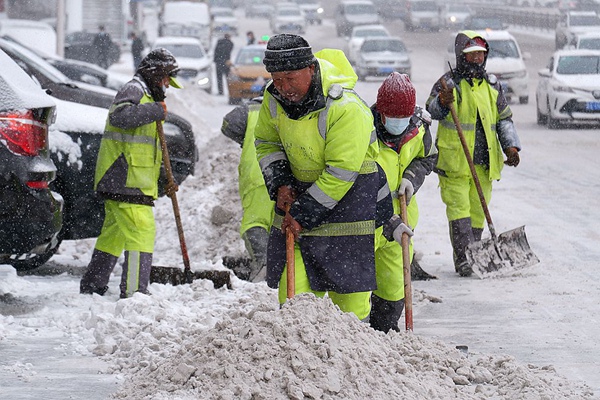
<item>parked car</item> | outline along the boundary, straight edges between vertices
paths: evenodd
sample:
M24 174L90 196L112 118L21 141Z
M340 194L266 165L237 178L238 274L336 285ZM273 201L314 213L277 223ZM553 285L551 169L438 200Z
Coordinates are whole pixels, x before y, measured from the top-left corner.
M409 57L409 53L403 41L397 37L366 37L358 52L355 69L359 79L364 80L369 76L386 76L395 71L403 74L411 75L411 62Z
M243 99L250 99L257 96L266 82L270 79L271 75L266 70L263 61L266 44L256 44L252 45L246 45L239 50L227 76L227 81L229 96L229 104L237 104L241 103Z
M353 26L372 24L380 24L379 16L373 3L368 0L342 0L337 6L335 14L335 23L337 36L347 36L351 33Z
M353 28L347 42L346 54L351 64L356 62L358 52L366 37L389 37L390 33L385 26L378 24L376 25L360 25Z
M274 13L271 18L270 27L274 34L288 32L301 34L305 32L306 26L306 21L300 8L294 3L290 3L283 6L281 2L276 8Z
M62 58L58 56L51 56L23 44L8 35L3 35L2 39L13 42L29 50L45 60L70 79L86 83L118 90L126 81L119 76L108 71L94 64L83 61Z
M574 48L581 49L600 50L600 29L596 32L589 32L580 34L576 36Z
M375 6L378 13L381 19L386 20L404 20L406 13L406 9L405 0L371 0Z
M186 82L195 85L209 93L212 93L212 60L206 53L200 40L193 37L185 37L181 36L169 37L166 36L157 38L153 45L153 48L163 47L170 51L176 57L180 70L177 77L185 84Z
M556 129L563 123L575 123L579 124L592 123L600 123L600 51L596 50L573 49L556 51L550 59L546 68L537 72L540 78L536 90L537 123L541 125L547 124L550 129Z
M234 14L232 8L222 7L211 7L210 10L212 21L212 28L214 33L220 34L229 33L235 36L239 35L238 34L239 23L237 18Z
M93 173L101 136L96 130L103 129L108 110L117 91L92 85L88 85L70 80L45 61L26 49L13 43L0 39L0 47L44 89L49 90L60 107L60 100L91 106L90 108L79 107L78 115L71 117L67 116L63 127L59 125L57 129L71 137L71 142L76 143L81 153L74 162L70 157L78 151L64 153L61 146L53 145L52 139L56 139L54 143L68 143L64 136L56 136L52 130L51 141L52 158L57 168L56 180L51 184L65 199L64 224L59 239L80 239L98 236L102 219L89 222L89 216L103 215L102 203L96 197L90 185L93 180ZM193 173L198 156L193 130L189 121L169 111L164 125L164 129L175 181L179 184ZM163 170L160 178L161 196L165 177ZM77 126L70 122L82 120L81 124ZM71 105L71 109L78 107ZM102 116L96 117L99 112ZM70 174L79 174L74 177Z
M447 3L442 5L440 9L442 23L445 28L451 30L456 31L460 30L463 26L466 20L474 15L474 13L470 6L466 4L456 3Z
M561 15L555 31L555 46L557 50L563 48L568 45L573 44L577 34L593 31L600 31L600 17L595 11L567 11Z
M49 24L41 21L37 21L11 18L5 19L0 18L0 36L9 36L21 43L23 43L29 47L33 48L47 56L57 56L57 36L53 27Z
M58 236L62 226L64 200L60 195L49 188L49 184L56 178L56 168L50 157L48 143L48 127L53 121L55 110L55 102L6 54L0 50L0 106L0 264L9 264L19 270L28 270L43 264L55 253L58 247Z
M405 29L411 31L418 29L433 31L439 31L442 26L439 9L436 1L432 0L409 0L407 3L407 9L404 21Z
M307 23L312 24L317 24L321 25L323 20L324 9L321 4L320 0L295 0L302 12Z
M530 53L522 53L516 39L507 31L486 30L488 31L478 31L484 37L488 43L490 48L486 64L486 73L495 75L501 83L503 87L505 95L509 101L517 98L520 104L527 104L529 100L529 77L524 60L530 57ZM444 68L448 68L448 62L454 69L456 66L456 58L454 48L455 34L452 34L447 49Z
M96 33L83 31L68 33L65 38L65 45L64 54L65 58L89 62L99 65L99 55L97 50L93 43ZM119 45L113 41L110 48L108 59L109 66L119 61L121 55L121 51Z

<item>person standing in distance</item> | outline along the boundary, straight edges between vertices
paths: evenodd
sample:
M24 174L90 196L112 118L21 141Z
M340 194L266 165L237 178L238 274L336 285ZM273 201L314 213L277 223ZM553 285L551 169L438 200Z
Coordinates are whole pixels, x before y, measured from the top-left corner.
M439 154L435 170L438 174L441 197L446 206L446 214L448 219L455 271L462 277L470 276L473 270L466 257L466 250L469 244L481 240L485 222L485 217L479 198L450 110L451 104L455 108L487 203L491 202L492 182L500 179L502 169L504 164L515 167L520 163L519 153L521 146L512 118L512 112L509 106L501 85L496 76L488 74L485 69L489 48L487 41L478 32L466 30L458 33L455 39L456 68L444 74L434 85L427 101L426 106L433 119L439 120L436 142ZM443 88L442 81L447 82L447 89Z
M374 134L372 114L362 99L353 90L357 77L342 50L324 49L314 55L308 42L300 35L279 34L269 38L263 61L272 78L272 83L267 85L255 130L257 155L271 199L276 201L274 220L269 239L267 263L267 285L279 289L279 301L282 305L286 300L287 287L286 274L286 231L291 230L295 239L295 294L309 292L321 297L326 294L342 311L354 313L361 321L370 315L370 292L376 288L374 254L375 222L380 173L377 165L378 143Z
M223 81L227 76L229 72L230 64L231 53L233 48L233 43L230 38L230 34L226 33L223 37L218 40L215 47L214 52L213 60L215 64L216 70L216 76L218 91L218 95L223 95Z
M99 31L94 38L93 43L97 53L97 64L104 69L108 69L110 65L109 55L111 46L112 44L112 40L108 32L106 32L104 25L99 25Z
M141 62L142 58L142 53L144 49L144 44L142 40L136 33L137 32L132 32L131 35L132 44L131 47L131 51L133 59L134 70L136 70Z
M156 124L162 124L167 115L165 101L167 87L182 88L176 78L179 68L174 56L162 47L150 52L141 62L133 78L118 91L110 108L97 159L94 185L96 192L105 202L105 217L101 232L97 239L90 263L80 282L80 294L104 294L108 289L109 278L121 254L125 250L125 256L120 285L120 298L130 297L136 291L147 295L151 269L156 231L153 211L154 201L158 196L158 183L162 161L162 152ZM176 184L167 184L165 191L169 197L178 189Z

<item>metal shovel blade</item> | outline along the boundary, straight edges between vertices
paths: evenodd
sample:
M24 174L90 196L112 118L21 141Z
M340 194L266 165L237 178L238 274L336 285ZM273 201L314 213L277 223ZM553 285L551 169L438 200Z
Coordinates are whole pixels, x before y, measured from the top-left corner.
M495 275L499 275L531 266L539 263L538 257L534 254L529 245L525 233L525 226L522 226L503 233L498 236L496 241L492 238L479 241L473 243L467 247L466 254L468 260L472 266L474 273L481 279Z

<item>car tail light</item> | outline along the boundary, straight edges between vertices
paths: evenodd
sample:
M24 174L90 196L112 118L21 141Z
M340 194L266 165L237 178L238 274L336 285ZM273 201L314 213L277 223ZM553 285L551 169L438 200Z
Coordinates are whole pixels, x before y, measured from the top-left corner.
M0 139L11 152L17 155L31 156L35 156L39 155L41 150L47 149L48 128L46 124L34 118L34 113L31 109L26 111L13 111L6 113L0 113Z

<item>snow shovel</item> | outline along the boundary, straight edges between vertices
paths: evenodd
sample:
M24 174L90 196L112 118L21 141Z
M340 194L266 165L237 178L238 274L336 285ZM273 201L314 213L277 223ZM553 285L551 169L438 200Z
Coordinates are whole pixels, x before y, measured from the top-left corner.
M175 267L153 266L151 267L150 283L171 283L172 285L187 284L191 283L195 279L208 279L212 280L216 288L226 285L231 289L230 275L229 271L191 271L190 262L187 250L176 193L174 191L170 196L174 212L181 250L183 258L184 267L183 271L179 268ZM167 181L171 185L175 184L162 123L157 121L157 132L159 137L163 158Z
M401 241L403 264L404 287L405 315L405 329L408 331L413 331L413 317L412 296L411 267L409 242L409 238L408 234L404 233L402 235ZM399 196L400 204L400 215L404 223L407 224L408 218L406 199L405 193Z
M285 231L286 237L286 261L287 267L286 269L287 273L286 275L287 299L293 298L295 294L295 244L294 235L290 228ZM285 211L287 215L289 213L290 205L288 204Z
M472 175L491 235L491 239L477 241L468 245L466 251L467 258L477 276L482 279L494 275L498 275L537 264L539 260L529 246L525 233L525 225L501 234L497 236L473 161L460 124L454 105L450 103L450 110L456 128ZM442 80L442 88L447 89L446 81Z

